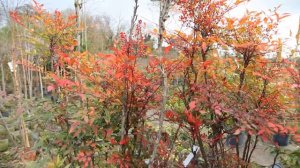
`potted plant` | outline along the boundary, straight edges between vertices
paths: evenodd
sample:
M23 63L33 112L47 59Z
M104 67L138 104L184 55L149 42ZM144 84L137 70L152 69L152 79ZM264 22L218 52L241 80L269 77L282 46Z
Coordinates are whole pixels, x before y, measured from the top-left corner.
M279 128L277 127L278 129L277 134L276 132L273 136L273 141L276 145L281 146L287 146L289 143L289 136L288 131L283 128ZM286 126L286 119L285 121L286 117L284 116L279 116L279 119L283 121L283 126Z
M230 119L226 121L226 122L223 126L225 130L225 133L227 133L226 140L226 145L229 146L236 146L238 142L238 146L243 146L245 143L247 136L245 131L241 131L240 129L236 130L234 129L234 125L235 121L232 119Z
M8 139L2 139L4 140L0 140L0 152L3 152L7 150L8 148L9 143Z
M226 138L226 144L229 146L236 146L238 142L239 147L240 146L243 146L245 142L246 138L246 134L244 131L239 134L237 135L232 134L228 134Z
M288 146L289 142L289 134L285 133L278 133L274 135L273 136L273 142L277 144L279 146Z

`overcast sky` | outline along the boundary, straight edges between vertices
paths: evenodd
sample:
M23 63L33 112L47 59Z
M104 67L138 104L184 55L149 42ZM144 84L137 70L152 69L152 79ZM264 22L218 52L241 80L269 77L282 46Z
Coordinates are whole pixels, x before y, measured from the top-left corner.
M298 28L299 23L300 9L300 0L251 0L250 2L238 9L233 13L236 15L242 15L246 9L253 10L263 10L272 9L277 6L282 5L279 12L286 13L290 13L291 16L283 21L280 26L280 37L284 38L289 36L290 29L295 35ZM128 25L132 14L133 8L133 0L86 0L86 9L90 14L107 15L112 18L112 23L117 24L119 20ZM139 0L139 6L138 12L139 18L146 22L147 22L147 26L151 29L155 27L158 20L158 7L157 2L151 2L151 0ZM53 10L57 9L62 10L68 8L74 8L74 0L36 0L45 5L45 9ZM170 19L171 25L176 24L174 23L175 19L171 17Z

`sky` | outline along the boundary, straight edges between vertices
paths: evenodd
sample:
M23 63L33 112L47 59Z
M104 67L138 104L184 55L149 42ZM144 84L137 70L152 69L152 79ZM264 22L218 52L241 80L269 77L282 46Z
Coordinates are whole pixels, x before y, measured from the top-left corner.
M294 37L298 29L300 13L300 0L251 0L250 2L233 11L233 15L237 16L241 16L247 10L265 10L272 9L277 6L281 5L280 12L285 13L290 13L290 16L283 21L282 22L279 27L279 37L284 39L290 37L290 30ZM91 14L106 15L111 17L113 23L117 24L121 21L124 25L129 25L131 16L133 11L133 5L134 0L86 0L86 11ZM139 4L138 15L140 19L147 23L147 27L151 29L157 27L159 10L158 3L150 0L139 0ZM69 8L74 8L74 0L35 0L40 3L44 4L45 8L51 11L56 9L61 10ZM171 27L167 24L167 28L171 29L176 26L175 18L171 17L169 20L169 24ZM293 43L293 41L289 41L289 43Z

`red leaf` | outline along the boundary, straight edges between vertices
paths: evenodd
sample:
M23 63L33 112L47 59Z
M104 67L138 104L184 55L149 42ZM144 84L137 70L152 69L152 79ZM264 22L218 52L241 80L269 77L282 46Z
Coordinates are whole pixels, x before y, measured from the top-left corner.
M164 51L165 55L166 53L167 55L172 48L172 45L168 45L170 46L165 47Z
M47 87L47 91L49 92L55 89L56 88L52 85L51 85Z
M297 134L293 136L293 140L297 142L298 143L300 143L300 135Z
M189 103L189 107L191 111L192 110L196 107L196 103L197 102L193 101Z
M73 131L75 130L78 125L79 127L80 122L78 121L74 121L76 122L72 123L71 128L70 126L69 133L75 132Z
M174 113L173 112L169 110L168 112L167 110L165 116L166 114L166 118L171 119L173 119L174 115Z
M262 129L258 132L258 135L262 135L265 131L266 130Z
M234 135L239 135L241 133L241 129L237 129L234 133Z
M271 128L277 127L274 125L276 124L271 123L273 122L268 122L267 125Z
M110 141L111 144L113 145L117 144L117 141L113 138L111 138Z
M83 94L79 94L80 97L83 102L85 99L85 95Z
M196 119L195 122L195 124L194 125L197 130L202 124L202 122L201 121Z
M195 126L193 127L198 128L202 123L202 122L194 117L191 113L186 111L185 114L190 125Z
M124 77L124 76L122 72L119 72L115 74L116 79L117 78L121 78Z
M112 135L113 131L112 129L107 129L106 132L106 137L110 137Z
M130 138L129 137L125 137L118 143L121 145L125 145L129 142Z
M261 136L263 142L266 142L267 141L267 137L265 136Z
M128 55L128 59L131 61L135 60L136 58L136 56L131 56L133 55L129 56Z
M221 110L219 109L215 109L215 113L220 116L222 115Z
M195 119L192 115L191 113L186 111L185 114L189 123L194 124L195 123Z
M292 88L300 88L300 85L298 84L294 84L293 83Z

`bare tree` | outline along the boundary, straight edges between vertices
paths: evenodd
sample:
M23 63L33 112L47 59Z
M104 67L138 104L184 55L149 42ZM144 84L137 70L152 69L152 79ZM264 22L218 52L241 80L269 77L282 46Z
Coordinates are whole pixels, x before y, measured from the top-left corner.
M80 29L81 29L81 12L83 3L82 0L75 0L74 4L75 8L75 13L77 17L76 18L77 28ZM81 49L81 38L82 32L80 31L78 31L77 36L77 49L76 47L77 51L79 51L80 53Z
M123 91L122 98L122 115L121 132L121 139L124 139L126 132L125 128L127 123L126 124L126 119L128 115L127 106L127 96L126 91ZM138 0L134 0L135 6L134 4L134 9L131 21L129 37L129 42L131 42L132 38L133 29L134 29L137 18L137 10L139 6L138 5ZM128 46L127 53L129 56L130 49ZM127 82L125 78L124 80L124 85ZM126 73L126 72L127 71L123 72ZM124 150L123 151L124 153Z
M159 1L159 8L160 6L159 15L159 26L158 43L158 49L161 49L163 40L163 34L164 34L166 30L165 25L165 23L169 17L169 12L171 8L174 4L175 0L150 0L153 1Z
M154 149L150 160L149 167L153 167L153 164L157 154L157 150L159 143L160 142L163 130L163 125L164 117L166 109L166 105L168 98L168 84L167 73L164 67L164 65L160 65L161 75L162 81L163 79L162 86L162 100L160 109L159 114L159 128L156 141L154 145ZM172 3L173 0L159 0L160 4L159 24L159 28L158 45L158 53L161 57L161 59L163 54L162 50L163 34L164 34L166 30L165 25L166 20L170 17L169 16L168 14L171 7ZM158 1L156 0L151 0L154 1Z

